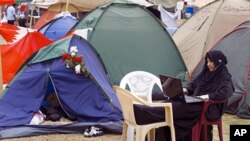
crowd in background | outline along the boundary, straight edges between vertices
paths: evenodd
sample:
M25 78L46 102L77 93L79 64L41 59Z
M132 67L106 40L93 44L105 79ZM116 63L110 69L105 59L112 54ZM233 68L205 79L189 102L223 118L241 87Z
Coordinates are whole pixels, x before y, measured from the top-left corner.
M25 27L27 27L29 11L29 9L27 5L28 4L22 3L24 4L17 4L7 5L2 8L1 15L1 21L3 22L7 22L9 24Z

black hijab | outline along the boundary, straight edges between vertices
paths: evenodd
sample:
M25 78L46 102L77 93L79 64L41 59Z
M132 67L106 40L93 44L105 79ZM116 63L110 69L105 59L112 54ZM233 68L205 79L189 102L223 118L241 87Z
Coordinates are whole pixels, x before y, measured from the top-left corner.
M196 89L193 94L193 95L197 95L206 94L210 92L214 92L219 84L220 85L222 84L219 82L225 81L223 80L227 79L231 81L231 76L227 69L225 65L227 64L227 59L226 57L221 51L217 50L208 51L205 57L205 63L203 68L201 72L196 79L197 85ZM207 66L207 58L212 61L215 65L215 70L211 72Z

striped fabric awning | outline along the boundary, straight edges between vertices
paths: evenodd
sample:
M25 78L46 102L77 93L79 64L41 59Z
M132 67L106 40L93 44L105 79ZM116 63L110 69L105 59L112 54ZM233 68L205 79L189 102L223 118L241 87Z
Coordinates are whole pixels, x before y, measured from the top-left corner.
M33 0L0 0L0 5L4 5L8 4L19 3L26 2L30 2Z

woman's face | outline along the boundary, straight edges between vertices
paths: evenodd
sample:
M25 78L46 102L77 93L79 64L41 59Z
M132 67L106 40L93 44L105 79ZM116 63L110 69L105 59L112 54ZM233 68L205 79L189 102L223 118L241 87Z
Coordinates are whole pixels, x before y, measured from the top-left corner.
M212 62L208 57L207 60L207 66L210 72L214 71L215 70L215 66L214 62Z

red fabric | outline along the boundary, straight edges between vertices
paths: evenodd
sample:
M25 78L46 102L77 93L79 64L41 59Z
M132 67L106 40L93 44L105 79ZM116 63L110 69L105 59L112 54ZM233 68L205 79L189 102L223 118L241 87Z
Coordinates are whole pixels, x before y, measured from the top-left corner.
M21 29L17 27L17 26L5 23L1 23L0 26L0 33L5 40L5 41L9 43L14 41L16 38L14 37L18 34L18 30L19 30Z
M13 0L0 0L0 5L10 4L14 4L16 2Z
M41 48L53 42L54 41L52 41L48 39L40 33L38 32L28 32L28 34L22 38L22 39L15 43L14 44L0 45L1 49L2 60L3 82L4 84L9 83L10 79L11 80L22 65L33 53L37 51Z
M21 5L20 10L22 12L24 12L26 9L26 5Z

